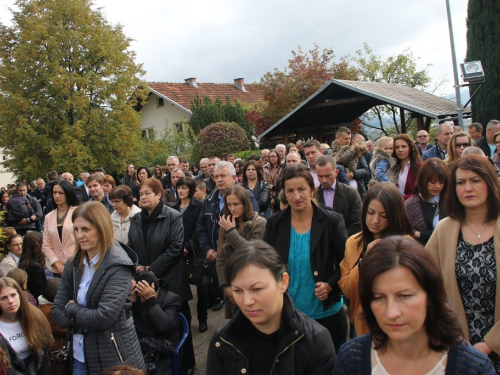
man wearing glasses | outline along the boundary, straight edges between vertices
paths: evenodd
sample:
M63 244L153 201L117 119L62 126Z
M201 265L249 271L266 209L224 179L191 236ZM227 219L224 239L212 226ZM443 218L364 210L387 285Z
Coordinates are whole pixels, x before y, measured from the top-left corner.
M423 130L422 130L417 133L417 148L419 152L421 157L422 157L423 153L433 146L429 143L429 135L427 131Z

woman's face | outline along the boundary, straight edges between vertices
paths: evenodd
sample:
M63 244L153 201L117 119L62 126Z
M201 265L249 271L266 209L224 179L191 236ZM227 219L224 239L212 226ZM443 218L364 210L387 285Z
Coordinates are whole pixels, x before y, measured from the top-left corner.
M193 171L194 174L198 174L199 170L198 167L194 166L192 167Z
M229 195L225 198L230 213L233 217L234 219L241 218L244 213L244 206L242 202L234 195Z
M498 137L495 137L494 142L496 145L496 149L499 154L500 152L500 136L496 136ZM3 200L3 197L2 198Z
M410 149L406 141L404 140L399 139L395 141L394 145L394 149L396 153L397 158L400 160L404 160L408 158L409 158Z
M387 228L388 224L387 213L381 202L377 199L372 199L368 205L366 216L366 224L370 232L374 235L375 239L379 238Z
M8 318L13 318L15 317L20 306L20 297L16 289L9 286L5 286L0 292L0 308L3 315Z
M148 178L147 173L145 169L141 169L138 173L138 181L141 182L146 179Z
M9 251L11 252L19 258L21 256L22 252L22 248L23 238L21 237L15 237L11 242L9 246Z
M3 205L7 203L9 199L9 197L7 193L7 192L3 193L2 194L1 201Z
M188 199L189 197L189 189L187 186L183 185L184 186L180 186L176 187L177 194L180 200L181 199Z
M278 157L277 153L273 152L270 152L269 155L269 160L272 165L276 165L278 162Z
M275 332L279 329L281 320L281 314L283 307L283 296L288 286L288 274L284 273L282 281L277 282L269 270L257 267L253 265L249 265L238 273L231 283L231 287L233 292L233 297L237 305L248 320L260 331L267 334Z
M87 252L94 252L99 250L100 237L97 228L91 223L85 219L78 216L73 222L74 232L76 240L79 244L82 251Z
M59 185L54 185L52 189L52 191L54 202L57 206L63 205L67 203L66 197L63 188Z
M289 148L289 153L292 152L297 152L297 148L294 146Z
M458 169L456 171L456 193L459 200L465 208L473 208L486 207L488 195L488 186L484 179L474 172L470 170Z
M161 169L158 167L156 167L155 170L155 174L158 176L162 175L161 174Z
M118 199L112 199L111 202L113 209L116 210L117 213L121 215L127 213L128 213L129 208L127 204L122 199L116 198Z
M411 343L416 341L423 336L427 337L425 326L427 307L427 294L417 281L415 277L411 271L405 267L397 267L381 274L376 277L373 284L373 299L370 306L379 326L389 339L401 343Z
M464 150L468 147L470 147L470 143L468 137L462 137L464 136L460 137L457 137L455 140L455 150L457 157L461 157L462 154Z
M154 209L159 203L161 197L161 193L155 194L152 188L147 185L145 185L141 187L140 192L140 196L141 208L143 208L150 211Z
M105 182L103 185L103 189L104 193L108 195L110 191L111 191L113 187L109 182Z
M246 175L247 179L252 181L253 180L257 179L257 171L254 165L249 165L246 170Z
M436 176L434 176L428 181L427 186L428 193L432 196L435 196L439 194L440 194L444 187L444 182L440 181Z
M291 209L298 211L301 211L307 208L311 203L313 191L307 182L303 177L298 177L286 180L284 188L286 197Z

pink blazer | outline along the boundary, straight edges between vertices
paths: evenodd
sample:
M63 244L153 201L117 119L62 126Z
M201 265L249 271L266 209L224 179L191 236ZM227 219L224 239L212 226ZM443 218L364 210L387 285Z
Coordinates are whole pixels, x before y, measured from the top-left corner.
M72 219L71 219L73 212L77 207L70 207L63 224L62 237L62 243L57 230L57 210L52 211L46 215L45 219L43 239L43 251L50 265L59 260L64 266L68 258L74 255L76 245L75 240ZM52 271L56 272L55 268L52 267Z

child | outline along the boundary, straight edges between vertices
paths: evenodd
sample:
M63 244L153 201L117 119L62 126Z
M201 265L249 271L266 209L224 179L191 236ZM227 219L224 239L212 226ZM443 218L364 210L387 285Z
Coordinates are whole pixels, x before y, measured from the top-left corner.
M30 218L32 221L36 219L36 217L28 199L18 194L17 191L14 191L12 196L6 204L5 208L8 213L7 218L7 222L12 226L19 224L23 219Z
M38 302L35 298L27 289L28 276L26 272L23 270L18 268L12 270L7 273L6 277L12 278L12 279L16 281L23 291L24 291L26 300L33 305L33 306L38 307Z
M205 199L206 193L206 184L204 180L195 180L196 187L195 192L193 196L195 198L201 202L203 203Z
M395 161L392 157L393 149L393 139L389 137L384 136L379 139L377 145L377 150L373 154L372 161L371 159L370 166L374 182L390 182L390 181L387 175L388 170L395 165ZM372 183L369 185L373 185Z

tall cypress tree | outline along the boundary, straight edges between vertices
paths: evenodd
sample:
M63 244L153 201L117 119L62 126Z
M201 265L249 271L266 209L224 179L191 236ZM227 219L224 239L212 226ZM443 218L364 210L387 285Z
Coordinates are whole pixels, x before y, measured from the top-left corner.
M467 30L467 54L466 61L481 60L485 73L486 81L484 85L472 100L473 120L479 122L485 125L492 119L500 119L500 92L499 88L500 78L500 69L499 65L500 57L500 1L496 0L469 0L468 7ZM474 85L470 87L471 96L478 86Z

